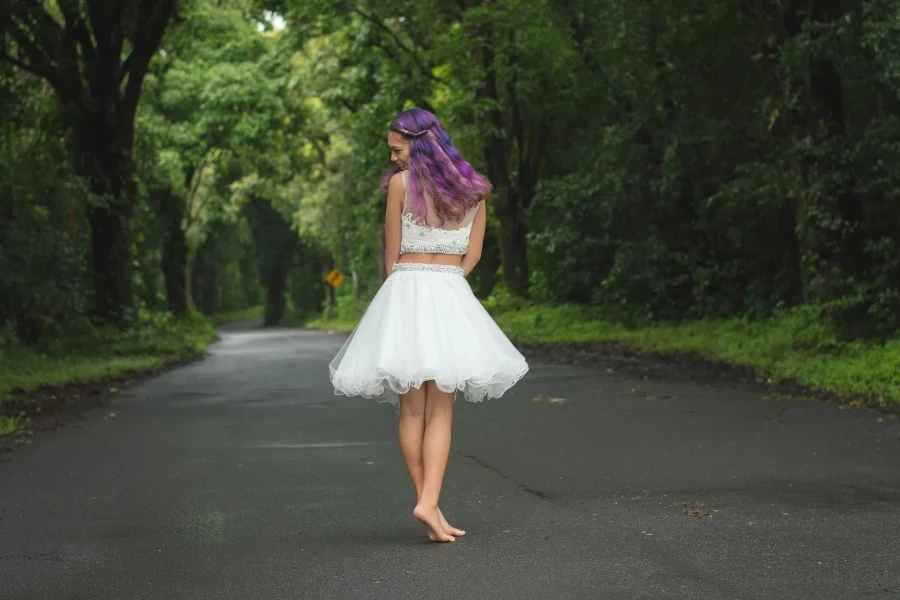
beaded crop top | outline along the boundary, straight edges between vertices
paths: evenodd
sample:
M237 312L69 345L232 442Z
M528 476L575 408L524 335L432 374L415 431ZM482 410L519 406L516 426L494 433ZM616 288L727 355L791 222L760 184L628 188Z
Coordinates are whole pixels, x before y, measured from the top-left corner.
M440 219L436 215L430 201L426 198L426 215L424 219L417 219L414 213L414 208L406 193L408 177L408 171L402 171L404 187L404 202L402 218L400 253L428 253L458 255L464 255L468 251L469 239L473 221L478 209L478 205L469 210L461 221L440 223ZM429 222L436 223L432 226Z

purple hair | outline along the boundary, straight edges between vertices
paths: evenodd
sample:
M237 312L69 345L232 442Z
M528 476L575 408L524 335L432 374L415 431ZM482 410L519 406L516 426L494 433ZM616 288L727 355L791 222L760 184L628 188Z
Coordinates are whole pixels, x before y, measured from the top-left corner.
M426 211L425 196L432 200L435 211L441 220L460 221L466 212L488 196L492 187L487 178L479 173L464 159L435 115L420 108L412 108L397 116L388 129L401 135L409 142L408 177L408 196L412 201L416 217L424 217ZM381 182L381 191L386 194L390 178L400 170L395 164L384 175Z

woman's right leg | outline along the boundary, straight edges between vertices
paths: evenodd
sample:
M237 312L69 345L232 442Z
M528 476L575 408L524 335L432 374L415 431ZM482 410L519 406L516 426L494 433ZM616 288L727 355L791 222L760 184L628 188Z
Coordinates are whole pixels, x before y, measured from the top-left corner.
M452 414L454 394L441 391L433 381L427 381L425 387L426 391L425 410L425 429L422 447L422 454L424 466L424 485L413 515L430 529L430 536L433 541L455 542L455 537L445 531L438 507L438 502L450 449L452 421Z
M422 449L425 427L425 409L426 395L425 386L418 388L411 388L408 393L400 395L399 439L402 453L406 463L416 493L417 503L421 496L424 483L424 473Z

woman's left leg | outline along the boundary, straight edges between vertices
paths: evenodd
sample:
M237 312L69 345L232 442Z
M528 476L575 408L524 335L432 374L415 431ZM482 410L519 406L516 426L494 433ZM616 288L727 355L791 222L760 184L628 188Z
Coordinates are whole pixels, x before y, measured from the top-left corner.
M416 493L417 505L421 500L424 484L423 442L425 427L425 411L426 389L424 385L420 388L411 388L408 393L400 395L400 405L399 436L401 449ZM466 535L464 531L450 525L438 507L438 515L443 532L452 536L459 536ZM429 537L435 542L437 536L428 528Z

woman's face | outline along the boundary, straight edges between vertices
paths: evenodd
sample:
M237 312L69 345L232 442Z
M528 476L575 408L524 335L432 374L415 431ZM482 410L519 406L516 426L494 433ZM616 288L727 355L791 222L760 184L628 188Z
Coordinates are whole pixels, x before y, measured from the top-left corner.
M408 165L409 153L409 141L399 134L390 130L387 137L387 141L391 154L391 161L395 163L401 170L406 170Z

